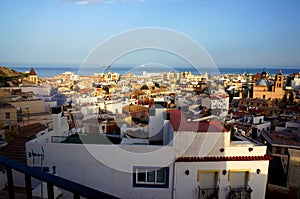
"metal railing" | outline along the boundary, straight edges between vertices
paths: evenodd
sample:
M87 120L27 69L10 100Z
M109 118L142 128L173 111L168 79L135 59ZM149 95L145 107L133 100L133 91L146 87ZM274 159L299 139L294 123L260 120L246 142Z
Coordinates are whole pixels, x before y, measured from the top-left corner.
M199 185L198 188L198 199L218 199L219 192L219 188L218 187L214 188L201 188Z
M61 142L66 140L68 137L69 136L51 136L51 143L61 143Z
M252 188L249 186L248 186L244 188L231 188L229 185L229 199L251 199Z
M35 168L31 167L25 165L0 155L0 164L4 166L6 170L7 176L7 182L9 197L11 199L15 199L14 185L13 178L13 170L17 171L24 174L25 178L26 194L26 199L32 199L32 188L31 177L42 181L47 184L47 191L49 199L54 199L54 186L63 189L72 193L74 199L80 199L81 196L85 198L92 199L97 199L101 198L106 199L116 199L117 197L108 194L88 187L71 181L57 176L55 175L43 172Z

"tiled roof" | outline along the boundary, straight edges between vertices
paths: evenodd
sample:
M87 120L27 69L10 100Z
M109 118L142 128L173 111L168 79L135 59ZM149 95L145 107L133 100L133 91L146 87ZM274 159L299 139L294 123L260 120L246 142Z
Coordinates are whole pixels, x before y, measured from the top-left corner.
M34 69L32 67L29 73L29 75L37 75Z
M20 128L20 133L14 139L14 140L5 147L0 149L0 155L3 155L9 158L22 163L26 164L26 151L25 146L26 142L33 138L30 138L35 135L39 132L46 129L47 127L43 125L38 123L34 123Z
M270 156L266 155L262 156L215 156L199 157L195 156L191 157L180 157L176 159L176 162L208 162L225 161L253 161L266 160L270 160L272 159Z
M130 113L135 113L148 112L148 108L146 107L141 106L137 105L127 105L123 107L122 110L123 112Z
M266 87L270 86L270 84L266 79L261 79L257 81L256 84L258 86L268 86Z
M224 125L221 121L187 121L185 117L180 110L167 110L168 113L170 113L170 121L175 132L176 131L184 131L203 132L227 132L229 131Z
M279 132L272 132L270 133L266 133L267 135L273 142L272 144L288 145L292 147L293 146L300 146L300 142L296 140L297 136L297 133L292 132L288 133L284 132L283 133Z
M208 96L209 99L216 100L220 100L228 98L228 96L224 94L220 94L218 95L212 95Z

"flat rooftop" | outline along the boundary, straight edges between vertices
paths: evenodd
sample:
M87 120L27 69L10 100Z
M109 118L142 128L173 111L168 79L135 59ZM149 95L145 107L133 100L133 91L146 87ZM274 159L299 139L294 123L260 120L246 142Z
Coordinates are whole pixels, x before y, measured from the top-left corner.
M274 132L270 132L272 133L266 133L269 138L273 141L273 144L285 145L294 146L300 147L300 142L295 138L297 138L297 134L295 133L289 133L283 132L285 133Z

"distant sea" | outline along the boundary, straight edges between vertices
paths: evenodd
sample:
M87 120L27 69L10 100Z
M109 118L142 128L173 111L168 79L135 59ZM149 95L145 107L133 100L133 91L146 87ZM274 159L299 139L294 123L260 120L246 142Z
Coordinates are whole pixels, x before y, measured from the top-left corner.
M254 74L262 72L264 70L261 68L252 68L240 67L242 68L234 67L207 68L200 68L202 67L197 68L191 67L173 67L175 68L165 67L166 68L152 66L150 67L140 67L118 66L112 66L108 68L102 67L85 67L73 66L75 67L69 66L60 67L56 66L54 67L46 66L33 66L36 72L39 77L54 77L55 75L59 75L63 73L68 71L80 75L92 75L95 73L99 73L111 71L112 72L116 72L120 74L132 73L137 74L142 74L143 70L149 73L174 72L191 72L195 74L202 74L206 72L211 75L222 74L244 74L248 70L249 74ZM282 68L282 73L286 75L300 72L300 68ZM20 72L30 71L31 66L26 67L20 66L5 66ZM277 68L264 68L270 74L276 74L279 69Z

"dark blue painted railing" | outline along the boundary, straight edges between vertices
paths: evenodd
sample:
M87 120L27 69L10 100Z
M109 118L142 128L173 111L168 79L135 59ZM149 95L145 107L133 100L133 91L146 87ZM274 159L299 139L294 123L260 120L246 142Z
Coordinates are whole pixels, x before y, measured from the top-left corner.
M37 179L47 183L47 190L49 199L54 199L54 186L63 189L72 193L74 199L79 199L81 196L88 199L116 199L117 197L108 194L88 187L71 181L57 176L52 174L43 172L35 168L31 167L25 165L0 155L0 164L4 166L6 170L7 176L7 181L9 196L10 199L14 199L15 197L14 189L13 174L13 170L17 171L24 174L25 178L26 192L27 199L32 199L32 187L31 178Z

